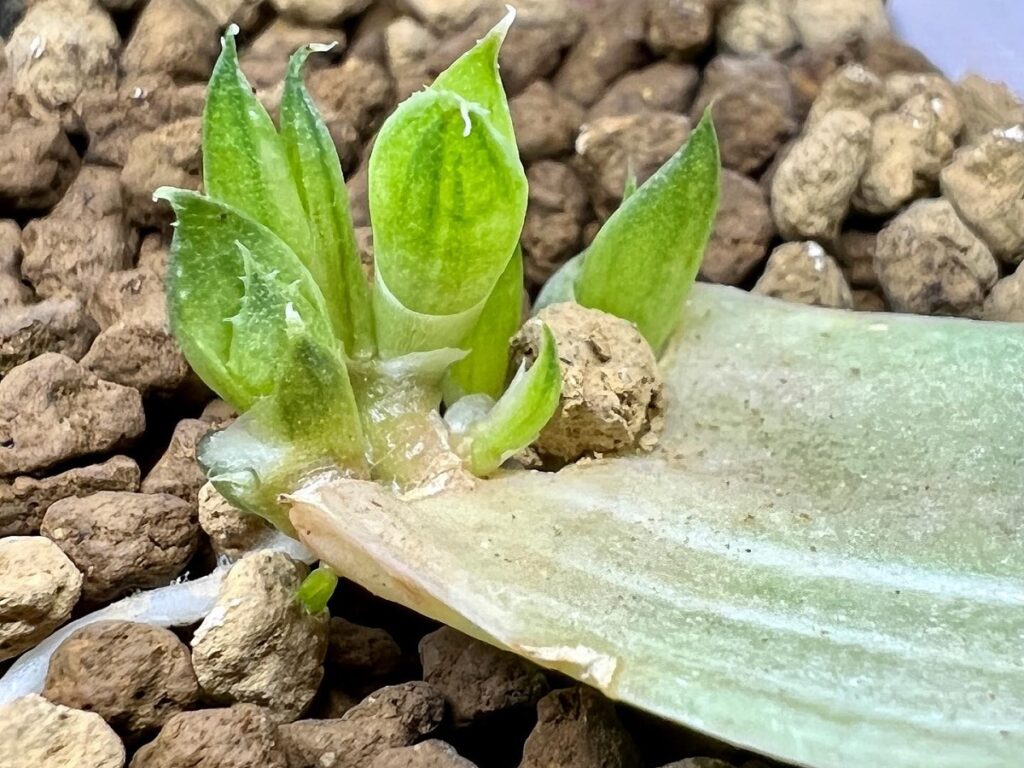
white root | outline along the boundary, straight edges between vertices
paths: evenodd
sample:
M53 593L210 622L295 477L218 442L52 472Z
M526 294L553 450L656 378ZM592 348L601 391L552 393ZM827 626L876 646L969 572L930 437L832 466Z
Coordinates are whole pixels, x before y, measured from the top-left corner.
M0 681L0 706L28 694L42 692L51 655L62 642L77 629L99 621L114 620L132 621L164 627L186 626L201 621L214 607L222 581L231 565L221 565L209 574L193 581L185 581L135 594L82 617L60 628L41 643L18 658ZM316 559L303 544L279 532L273 539L263 542L263 547L282 551L294 558L309 563Z

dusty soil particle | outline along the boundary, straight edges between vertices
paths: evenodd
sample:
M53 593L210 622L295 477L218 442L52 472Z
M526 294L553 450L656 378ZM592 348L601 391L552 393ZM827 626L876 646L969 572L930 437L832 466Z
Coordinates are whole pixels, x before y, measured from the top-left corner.
M0 537L16 535L33 535L38 533L44 514L51 504L63 498L87 496L99 491L138 491L140 476L139 468L135 461L125 456L115 456L102 463L74 468L49 477L37 478L25 476L16 478L10 482L0 481Z
M1024 101L1013 93L1005 84L987 80L975 74L970 74L959 80L955 87L958 100L962 110L965 124L964 139L965 144L975 144L996 129L1006 129L1019 124L1024 124Z
M949 200L960 216L985 242L994 255L1007 264L1016 265L1024 259L1024 123L1007 129L995 130L983 138L975 145L962 148L954 155L953 162L941 171L941 191Z
M192 641L193 664L202 689L212 698L219 701L252 703L267 707L271 717L280 722L288 722L299 716L311 702L322 679L327 636L327 614L309 615L294 595L308 572L305 566L278 552L262 550L244 557L235 564L224 579L215 607L196 631Z
M809 128L795 144L775 171L771 197L773 215L780 233L787 239L807 238L832 242L838 234L868 159L872 132L870 120L859 112L836 110L827 114L815 125Z
M615 3L590 20L585 31L568 55L553 81L556 88L585 107L592 105L605 93L609 84L625 73L635 69L644 62L645 17L641 3Z
M790 17L803 44L810 49L840 41L889 34L890 28L883 0L790 0Z
M263 708L247 704L240 704L227 708L202 710L177 714L170 719L154 740L141 748L132 759L130 768L268 768L290 768L284 752L273 720Z
M701 265L701 275L709 281L737 286L744 281L754 268L767 257L769 244L776 233L766 196L759 185L747 177L725 168L722 173L720 199L715 225Z
M153 318L121 321L104 330L97 336L88 353L82 359L83 365L104 379L137 389L144 394L155 392L172 392L194 380L192 372L168 326L164 316Z
M13 79L13 90L26 104L31 114L41 117L68 109L87 88L114 88L117 76L116 54L121 42L116 28L108 13L90 0L42 0L33 3L11 35L6 47L7 60Z
M385 630L353 623L340 617L332 617L330 621L327 654L327 659L331 665L332 677L349 687L372 679L388 678L398 670L402 661L402 650L392 636Z
M85 312L80 301L72 298L65 299L53 298L41 302L8 309L0 318L0 376L13 368L45 352L60 353L74 360L80 360L89 348L97 330L95 325Z
M986 299L982 310L981 317L987 320L1015 322L1024 322L1024 267L1018 267L1014 273L997 282Z
M177 424L167 449L142 482L142 492L151 494L162 493L171 494L189 502L193 506L197 505L199 490L207 480L196 460L196 448L199 442L211 429L210 423L199 419L184 419Z
M536 286L544 283L565 261L578 253L582 244L582 227L591 216L586 192L578 176L569 165L553 161L539 161L528 168L529 200L521 241L524 257L524 268L527 279Z
M654 447L663 424L664 398L663 383L654 354L647 342L631 323L608 314L571 303L547 306L523 326L511 343L516 360L534 360L539 349L542 323L548 326L556 339L562 372L562 394L558 409L533 446L542 454L565 463L587 455L639 448L646 451Z
M21 279L20 263L22 258L21 237L21 229L15 221L7 220L0 220L0 310L14 311L33 300L34 293Z
M423 86L427 85L431 80L426 61L436 50L440 43L439 39L425 26L411 18L403 16L389 23L384 33L387 64L395 83L397 101L401 101Z
M521 159L527 163L540 159L554 157L571 152L583 117L583 109L572 100L558 93L545 81L537 81L511 100L509 105Z
M924 314L977 315L988 292L995 284L999 274L998 265L989 248L963 223L950 203L944 199L920 200L891 221L879 234L875 256L875 268L887 299L894 311Z
M413 746L388 749L381 753L369 763L369 768L476 768L475 764L458 755L457 751L447 743L437 740L430 740Z
M313 71L308 78L308 86L329 127L342 123L350 125L365 140L377 130L396 105L395 86L387 70L377 62L358 57L350 57L341 65Z
M83 302L87 301L98 282L110 273L129 267L138 242L137 236L125 220L121 186L116 169L88 166L83 168L60 202L49 215L28 223L23 232L24 257L22 263L23 276L31 282L41 297L79 297Z
M294 22L282 17L277 17L240 53L240 65L251 85L258 91L275 87L283 81L287 71L289 58L294 51L310 43L336 44L329 52L318 53L308 59L304 70L307 75L337 61L346 49L346 34L339 28L303 24Z
M530 662L509 652L500 650L465 635L449 627L443 627L421 638L419 650L425 680L442 692L449 705L456 726L464 726L486 717L517 708L532 707L550 688L541 670Z
M166 315L165 285L162 275L150 267L139 267L108 274L98 281L87 305L88 312L103 331L123 320ZM147 238L146 243L152 244L152 238Z
M852 200L853 208L874 215L892 214L914 199L925 196L935 191L940 170L953 155L955 144L954 137L942 128L935 100L922 94L911 98L897 112L881 115L875 120L869 154L859 187Z
M691 65L661 61L624 75L615 82L587 113L587 119L592 120L599 117L661 111L685 113L694 99L700 80L697 68Z
M136 390L103 381L69 358L53 353L46 353L11 370L0 383L0 476L35 472L73 458L115 450L141 434L145 427L145 418L140 395Z
M552 691L537 704L538 722L526 742L520 768L638 768L642 765L639 753L631 738L619 721L612 703L590 688L577 687Z
M722 163L726 167L750 175L768 163L782 145L797 129L792 91L785 66L770 59L746 59L722 55L712 60L705 69L703 83L689 114L695 123L709 106L719 139Z
M581 168L590 185L591 198L598 213L605 218L615 210L621 200L627 174L631 163L638 183L642 183L682 146L690 134L691 124L685 116L668 112L649 113L599 118L582 126L575 144Z
M816 124L832 110L845 110L859 112L870 120L883 113L893 110L898 104L896 96L886 87L886 83L859 63L854 63L841 68L824 81L807 118L807 128Z
M562 61L564 52L578 40L583 30L577 11L560 2L548 4L559 11L550 15L519 15L510 30L500 52L499 61L502 80L508 94L512 96L517 95L531 83L541 78L547 78L557 69Z
M258 516L244 512L230 503L209 483L205 483L198 492L198 518L200 526L209 538L211 546L216 554L235 561L259 545L271 531L271 526Z
M651 50L658 54L675 58L691 60L699 55L708 45L713 35L717 0L664 0L649 4L646 22L646 40Z
M189 505L176 497L165 494L144 494L128 492L102 491L85 497L70 497L54 502L45 513L41 527L42 534L54 541L72 560L84 575L83 597L92 602L107 602L137 589L164 586L180 574L197 547L198 529L195 512Z
M198 191L201 181L201 117L188 117L137 135L129 146L121 176L128 217L133 223L143 226L159 226L168 223L172 217L169 205L152 200L153 191L161 186L170 186Z
M796 31L789 18L786 0L739 0L723 8L717 27L717 36L721 48L727 52L742 56L779 55L794 47L797 42Z
M201 116L206 86L198 83L178 85L166 73L124 76L118 90L89 90L79 101L79 108L89 140L86 156L88 162L103 165L124 166L132 143L138 136L178 120Z
M854 289L851 291L853 300L853 308L855 311L878 312L883 312L888 310L888 306L883 295L879 290L865 289Z
M70 559L52 542L41 536L13 536L0 539L0 661L13 657L34 646L69 618L81 592L82 576Z
M0 706L0 742L4 748L4 768L123 768L125 761L125 749L119 738L100 716L94 713L79 711L51 703L39 695L32 694Z
M841 234L834 254L837 260L842 267L849 283L852 288L861 288L870 289L877 288L879 284L874 264L875 253L877 244L877 233L857 230L848 230Z
M57 704L97 713L126 740L133 741L160 727L174 715L191 707L198 700L199 690L187 647L169 630L149 625L124 621L105 621L91 624L77 630L61 643L53 653L46 676L43 696Z
M753 288L754 292L793 302L819 306L849 309L853 307L852 295L842 271L834 259L816 242L790 242L779 246L770 255L764 272Z
M128 76L149 73L165 73L177 78L204 80L208 78L220 50L217 22L200 4L175 0L147 0L121 55L121 67Z
M847 43L834 43L820 48L799 48L786 58L785 63L788 70L788 78L793 90L794 102L797 118L805 118L818 95L824 82L836 72L847 64L857 61L855 45Z
M955 88L945 77L934 73L919 73L899 72L890 75L885 80L885 87L892 95L897 104L905 105L916 97L924 97L918 101L926 102L938 122L938 128L952 140L957 138L963 130L964 124L963 114Z
M304 23L325 25L334 24L348 17L361 12L367 8L372 0L271 0L271 4L283 16Z
M49 208L60 200L78 172L80 159L59 122L51 118L38 121L24 118L7 122L0 114L0 129L6 134L0 145L0 202L17 210L33 210Z
M878 76L883 78L896 73L937 73L937 68L922 52L891 35L882 34L861 38L858 42L857 57L866 68Z
M200 416L201 420L206 422L217 428L221 428L232 422L238 416L233 407L219 398L215 398L208 403L204 408Z
M369 696L338 719L322 720L305 720L283 725L279 729L289 760L289 768L365 768L374 757L387 749L411 745L438 728L444 718L445 702L440 692L428 683L416 681L382 688Z

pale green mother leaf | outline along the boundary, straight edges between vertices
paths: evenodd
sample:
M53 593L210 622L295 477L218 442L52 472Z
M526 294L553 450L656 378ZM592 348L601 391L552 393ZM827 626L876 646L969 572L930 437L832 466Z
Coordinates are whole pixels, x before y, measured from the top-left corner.
M296 52L291 59L281 103L281 135L305 211L311 224L314 249L308 265L325 297L335 331L351 357L366 357L374 351L373 323L369 285L363 272L351 218L348 195L334 142L307 90L302 77L302 67L314 47L305 47Z
M304 541L345 574L388 597L582 679L618 698L734 743L795 763L825 768L880 764L895 768L1017 768L1024 747L1024 326L938 318L850 313L785 304L724 288L697 285L662 362L671 402L663 445L652 454L594 462L551 474L521 472L478 483L475 490L401 503L377 488L323 481L300 490L291 517Z
M222 40L222 52L216 64L209 83L203 117L203 174L206 193L236 208L275 232L307 263L313 255L313 244L310 231L285 149L272 121L239 68L235 39L237 28L231 26Z
M624 201L603 226L587 250L574 285L576 300L582 305L602 310L633 322L656 351L660 350L677 322L679 309L696 278L713 225L719 197L719 149L710 113L706 113L684 146L638 189L630 191L628 181Z
M311 276L289 247L267 228L224 203L187 191L162 188L155 195L170 202L178 218L168 262L167 293L170 325L188 361L207 385L238 409L245 410L273 388L285 331L286 307L290 306L307 325L308 333L325 345L333 342L324 300Z

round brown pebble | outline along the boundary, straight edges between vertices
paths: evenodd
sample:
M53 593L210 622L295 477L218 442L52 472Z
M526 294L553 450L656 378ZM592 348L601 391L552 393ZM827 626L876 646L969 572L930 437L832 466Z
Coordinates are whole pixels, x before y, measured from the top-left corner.
M72 633L53 653L47 673L43 695L55 703L100 714L123 738L133 740L161 726L174 715L192 706L199 697L199 688L187 648L172 631L151 625L124 621L104 621L90 624Z
M556 765L560 768L639 768L642 764L636 745L619 721L612 703L593 689L580 687L552 691L537 704L538 721L526 742L520 768L548 768Z
M80 595L82 576L68 557L52 542L41 536L13 536L0 540L0 661L10 658L35 645L68 619Z
M819 306L849 309L853 307L852 294L841 269L833 258L816 242L790 242L779 246L772 252L763 274L752 291L787 301Z
M279 552L262 550L242 557L231 569L223 581L215 607L195 632L192 642L192 659L195 672L204 691L214 699L226 702L244 702L265 706L273 718L283 722L293 720L310 704L321 682L327 642L327 612L310 615L295 596L308 571L304 565Z
M654 353L639 331L628 321L603 312L569 302L546 307L524 325L511 342L517 360L533 361L539 351L543 325L547 324L555 338L562 371L562 392L559 407L534 444L539 453L567 463L588 454L605 453L639 447L645 450L653 448L663 424L664 395L663 382Z
M987 247L958 216L952 205L944 199L920 200L891 221L879 234L875 255L875 268L887 299L895 311L916 313L976 316L980 311L986 295L995 284L999 274L997 262Z
M177 576L195 551L199 531L195 510L186 502L172 495L105 491L81 498L71 497L53 503L43 518L41 532L56 543L81 570L85 578L82 590L83 597L94 602L108 601L137 589L164 586Z
M130 768L275 768L288 768L288 762L273 720L263 708L247 704L241 704L228 708L181 712L170 719L155 739L141 748L132 759Z

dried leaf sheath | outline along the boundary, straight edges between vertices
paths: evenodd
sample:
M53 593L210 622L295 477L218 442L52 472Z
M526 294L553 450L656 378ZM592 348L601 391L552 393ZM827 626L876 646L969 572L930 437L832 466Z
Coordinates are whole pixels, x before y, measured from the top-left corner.
M377 592L595 684L615 697L783 760L823 767L867 763L917 767L926 753L930 766L1017 766L1024 743L1024 669L1021 638L1024 610L1024 327L957 320L841 313L773 302L726 289L697 286L663 364L674 401L664 447L653 455L592 463L553 475L518 473L479 483L474 491L376 507L354 503L352 484L304 488L291 515L305 542L340 570Z

